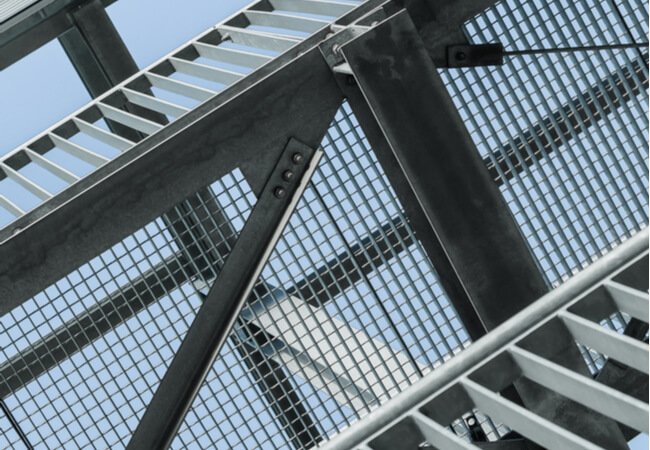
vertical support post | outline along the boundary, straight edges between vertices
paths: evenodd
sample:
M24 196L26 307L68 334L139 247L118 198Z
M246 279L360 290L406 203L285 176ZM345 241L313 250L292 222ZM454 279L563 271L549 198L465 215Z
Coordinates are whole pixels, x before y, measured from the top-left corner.
M70 14L73 24L71 28L59 36L59 41L71 62L75 68L91 97L95 98L134 74L138 71L137 65L110 18L100 0L92 0L80 6ZM166 124L168 119L163 115L136 105L128 105L127 111L134 112L140 116L161 124ZM107 120L111 130L121 136L137 142L143 137L140 133L114 121ZM144 91L148 91L148 86L142 86Z
M278 238L315 168L320 153L292 139L284 149L239 237L199 311L148 407L127 448L131 449L150 448L168 448L174 437L239 314ZM286 176L290 170L293 176Z

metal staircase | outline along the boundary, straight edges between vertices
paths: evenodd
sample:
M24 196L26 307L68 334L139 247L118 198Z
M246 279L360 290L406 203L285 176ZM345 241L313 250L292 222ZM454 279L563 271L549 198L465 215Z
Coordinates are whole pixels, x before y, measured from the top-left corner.
M602 326L601 322L618 312L633 320L648 323L648 229L645 229L594 264L536 302L475 343L467 350L437 370L429 374L388 402L322 446L325 450L370 449L376 450L429 448L452 449L480 448L481 444L457 436L448 427L454 420L475 409L515 431L519 435L545 448L580 449L602 448L579 435L583 416L574 417L575 428L569 429L557 425L551 417L543 417L532 412L506 395L507 388L522 378L568 399L637 432L648 433L649 410L646 384L645 395L625 389L616 389L587 374L568 368L559 351L565 345L581 345L605 355L610 360L648 376L649 351L647 335L643 342Z
M69 187L90 175L109 162L124 159L120 157L206 101L231 88L237 89L236 84L251 72L275 60L277 56L299 44L316 31L327 28L334 21L357 7L362 1L343 2L323 0L273 0L269 2L255 2L247 8L214 27L123 82L21 146L0 157L0 180L8 178L17 184L14 196L0 196L0 205L18 220L28 212L18 199L27 195L35 196L36 201L32 209L48 209L47 202L59 193L50 191L42 180L24 174L21 169L30 164L38 165L50 175L62 180ZM80 164L91 167L82 174L78 173ZM64 154L53 158L53 149Z

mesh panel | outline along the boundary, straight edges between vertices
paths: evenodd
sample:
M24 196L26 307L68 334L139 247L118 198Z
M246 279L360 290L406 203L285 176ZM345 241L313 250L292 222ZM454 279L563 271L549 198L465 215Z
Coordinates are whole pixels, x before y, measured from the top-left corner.
M549 283L561 282L646 225L648 220L647 211L647 102L647 51L627 50L602 51L509 57L503 66L497 67L442 71L443 78L481 154L491 171ZM647 6L644 2L555 1L547 2L502 2L465 25L471 42L502 42L506 49L551 48L629 42L633 39L644 41L647 27Z
M169 213L125 239L35 297L1 318L2 364L0 368L0 387L2 395L33 446L37 448L117 448L125 445L136 426L191 322L201 301L192 283L204 278L215 278L215 269L205 263L210 249L196 245L181 249L179 245L189 233L206 233L215 228L214 223L187 212L195 204L219 197L218 193L228 190L228 201L221 199L225 213L232 214L233 234L239 230L250 210L241 210L242 199L254 199L241 173L236 171L215 183L209 193L192 197Z
M323 142L325 155L289 222L231 335L229 345L225 347L203 386L172 447L184 448L192 442L209 438L213 442L227 442L230 448L277 448L308 447L336 433L383 403L469 344L467 334L438 283L435 272L414 235L395 196L348 106L343 105ZM277 423L272 425L261 404L248 402L242 411L237 399L266 398ZM242 358L256 384L231 375L242 370ZM234 419L229 411L239 411Z

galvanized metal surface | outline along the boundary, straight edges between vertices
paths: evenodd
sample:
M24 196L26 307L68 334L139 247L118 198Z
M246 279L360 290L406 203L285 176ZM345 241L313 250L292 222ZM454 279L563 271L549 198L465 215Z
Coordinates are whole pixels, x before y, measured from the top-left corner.
M445 417L444 406L455 397L462 405L468 401L482 411L499 419L529 439L547 448L601 448L572 433L573 429L561 428L504 398L485 386L499 379L502 385L520 377L528 377L581 402L642 432L648 432L648 405L620 391L615 391L537 355L524 342L527 337L552 324L559 317L578 307L584 311L597 306L596 292L610 280L624 275L626 271L639 271L639 262L648 259L648 229L645 229L558 288L552 291L477 342L472 347L437 371L426 376L410 388L361 421L320 447L327 450L338 450L362 448L381 449L402 443L407 437L398 431L403 424L413 420L425 423L426 430L435 441L452 439L445 420L438 420L438 416ZM619 338L604 339L610 346L610 356L615 359L621 357L624 347L615 344ZM637 297L636 305L648 307L647 287L642 298ZM649 344L643 343L641 350L647 359ZM421 433L412 438L421 442L428 438ZM463 444L458 443L449 448L465 448ZM432 420L438 425L426 427L426 423ZM573 334L579 343L584 336ZM590 321L595 330L603 329ZM578 415L576 424L582 419ZM422 414L429 419L422 420Z
M276 162L276 166L268 175L265 186L224 264L166 372L127 446L130 449L153 448L168 448L174 438L208 373L232 329L237 317L244 305L299 199L310 180L320 157L318 152L295 140L290 140ZM288 181L283 178L288 171L294 175Z

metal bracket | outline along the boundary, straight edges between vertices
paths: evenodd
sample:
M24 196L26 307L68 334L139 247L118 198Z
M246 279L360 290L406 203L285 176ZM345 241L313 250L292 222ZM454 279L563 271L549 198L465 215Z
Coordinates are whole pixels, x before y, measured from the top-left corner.
M495 44L465 45L452 45L447 47L447 67L452 68L473 67L499 65L503 65L504 49L502 44L497 43Z

